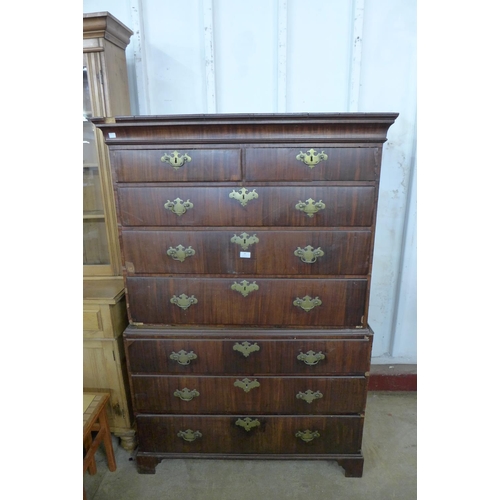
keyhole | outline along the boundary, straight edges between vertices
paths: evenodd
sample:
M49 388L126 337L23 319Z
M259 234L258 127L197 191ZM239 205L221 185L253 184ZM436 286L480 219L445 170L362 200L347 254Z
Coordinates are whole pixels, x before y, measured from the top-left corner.
M177 163L177 159L178 160L176 156L174 159L174 163Z
M311 154L310 159L310 161L313 162L313 157Z

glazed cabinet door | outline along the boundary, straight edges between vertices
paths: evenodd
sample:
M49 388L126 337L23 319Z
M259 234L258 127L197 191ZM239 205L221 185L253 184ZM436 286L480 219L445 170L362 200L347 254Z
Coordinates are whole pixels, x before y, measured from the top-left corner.
M83 53L83 254L84 276L110 276L119 274L119 251L113 193L109 166L106 156L101 133L96 130L90 119L94 116L103 116L106 110L104 95L103 71L100 58L100 53Z

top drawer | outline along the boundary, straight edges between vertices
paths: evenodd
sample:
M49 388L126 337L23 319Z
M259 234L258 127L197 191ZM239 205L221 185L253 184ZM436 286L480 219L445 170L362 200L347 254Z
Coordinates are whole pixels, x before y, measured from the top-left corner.
M379 147L361 147L324 148L317 146L307 146L305 147L277 148L248 148L245 152L246 179L252 181L365 181L378 179L381 152Z
M233 181L241 179L241 149L190 150L182 149L147 149L145 150L115 150L110 152L112 163L114 167L117 182L181 182L204 181Z

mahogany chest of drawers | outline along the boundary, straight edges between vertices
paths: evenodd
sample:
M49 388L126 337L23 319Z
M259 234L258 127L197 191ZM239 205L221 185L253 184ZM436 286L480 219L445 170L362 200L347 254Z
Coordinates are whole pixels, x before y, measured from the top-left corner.
M113 174L129 322L124 336L138 440L137 464L139 472L154 473L156 465L165 458L192 457L223 458L336 459L349 477L363 475L362 436L373 333L368 325L368 305L378 190L383 143L397 113L376 114L191 115L120 117L94 120L108 146Z

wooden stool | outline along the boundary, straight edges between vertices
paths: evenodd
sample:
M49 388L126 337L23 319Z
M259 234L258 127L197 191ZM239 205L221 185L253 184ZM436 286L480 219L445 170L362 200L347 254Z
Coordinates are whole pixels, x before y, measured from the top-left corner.
M109 426L106 413L106 405L110 397L109 393L89 393L83 392L83 443L85 451L85 456L83 462L83 474L88 469L91 475L96 474L97 470L95 458L95 454L101 442L103 441L107 458L109 471L116 471L116 465ZM92 439L92 431L97 431L97 435ZM85 488L83 494L84 500L86 497Z

